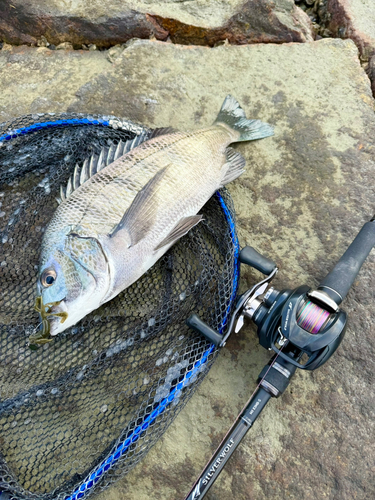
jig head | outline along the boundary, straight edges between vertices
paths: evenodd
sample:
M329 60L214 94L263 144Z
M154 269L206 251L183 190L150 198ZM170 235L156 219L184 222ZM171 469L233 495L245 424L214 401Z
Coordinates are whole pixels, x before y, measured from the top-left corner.
M35 349L37 345L42 345L52 341L53 340L50 336L50 325L47 318L51 316L61 317L61 323L64 323L68 316L68 313L64 311L62 312L52 312L52 307L59 305L62 301L51 302L43 305L42 295L36 298L34 309L40 314L42 321L42 328L37 332L29 336L29 344L30 348Z

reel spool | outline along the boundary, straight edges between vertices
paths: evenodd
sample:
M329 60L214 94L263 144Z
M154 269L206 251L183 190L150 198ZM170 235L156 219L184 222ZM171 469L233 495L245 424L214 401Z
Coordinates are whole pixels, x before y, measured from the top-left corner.
M316 334L320 332L328 322L330 318L330 313L316 304L315 304L309 300L306 300L301 303L297 312L296 320L298 325L303 329L312 334Z

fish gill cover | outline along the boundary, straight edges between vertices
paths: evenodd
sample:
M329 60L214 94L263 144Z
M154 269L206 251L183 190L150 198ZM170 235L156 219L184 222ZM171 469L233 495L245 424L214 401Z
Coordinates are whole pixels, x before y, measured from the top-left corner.
M103 148L148 132L145 128L115 117L46 114L23 117L0 126L0 491L14 499L77 499L86 497L96 489L103 489L130 470L162 435L206 374L216 356L215 347L185 325L186 318L194 311L214 328L223 331L231 311L238 284L238 247L232 202L225 189L215 194L202 210L204 220L175 245L142 277L124 292L36 351L29 350L27 339L38 325L38 315L34 308L37 275L42 235L57 206L60 186L66 184L76 165Z

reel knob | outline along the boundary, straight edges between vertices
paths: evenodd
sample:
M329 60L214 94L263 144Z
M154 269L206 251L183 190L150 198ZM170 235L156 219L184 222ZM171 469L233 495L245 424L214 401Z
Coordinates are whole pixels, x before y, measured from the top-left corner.
M273 272L277 265L270 259L261 254L252 247L246 245L241 251L239 257L240 262L244 264L248 265L256 269L265 275L269 275Z

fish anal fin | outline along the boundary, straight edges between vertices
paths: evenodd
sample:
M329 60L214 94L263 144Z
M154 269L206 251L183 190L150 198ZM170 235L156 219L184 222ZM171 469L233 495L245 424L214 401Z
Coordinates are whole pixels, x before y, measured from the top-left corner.
M158 208L157 200L155 196L158 186L166 171L167 167L158 171L137 194L133 201L124 214L122 218L109 235L110 238L121 237L120 233L124 231L130 236L130 246L134 246L144 238L154 223Z
M222 187L239 177L245 170L244 168L246 163L245 159L240 153L229 147L226 150L226 156L227 160L223 167L224 176L221 182L220 187Z
M155 247L154 251L156 251L167 245L173 244L179 239L187 233L191 229L201 221L203 216L199 214L182 218L162 242Z

